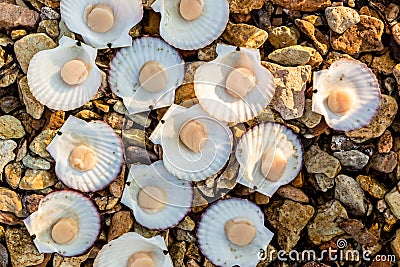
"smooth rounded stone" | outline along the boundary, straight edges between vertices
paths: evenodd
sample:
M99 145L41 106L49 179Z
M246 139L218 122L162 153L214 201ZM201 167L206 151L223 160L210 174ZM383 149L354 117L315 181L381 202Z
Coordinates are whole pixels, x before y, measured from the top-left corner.
M58 37L60 33L59 30L58 24L59 24L57 20L42 20L39 24L37 31L39 33L45 33L49 36L54 39Z
M49 162L42 158L36 157L32 157L32 156L28 154L22 159L22 163L23 163L25 167L36 170L49 170L51 166L50 162Z
M39 206L39 204L42 198L44 198L44 195L35 194L31 194L29 195L25 195L22 199L22 203L24 211L26 211L27 214L32 214L32 213L37 211Z
M335 187L335 198L339 200L342 203L349 208L349 212L355 215L364 215L367 213L368 209L364 192L360 186L356 181L356 180L351 177L344 175L338 175L335 179L336 186Z
M7 87L14 83L17 79L17 77L19 70L17 65L16 62L13 62L13 57L9 54L6 58L6 51L2 48L0 46L0 68L6 68L5 70L1 71L0 82L0 88Z
M107 239L108 242L112 240L117 238L126 233L132 228L133 224L133 219L129 211L119 211L113 215L110 228L108 232Z
M269 33L268 38L268 40L271 44L273 46L277 49L297 45L298 39L300 38L300 34L298 30L294 27L280 26L281 27L276 27L272 29Z
M380 172L386 173L390 173L394 170L397 165L398 161L398 156L396 152L390 151L389 153L385 154L374 154L371 159L371 168Z
M6 166L4 170L4 175L6 182L12 187L10 188L16 189L18 186L22 176L22 167L20 163L18 162L14 162L16 163L11 163Z
M39 19L39 15L37 12L30 9L26 7L21 6L7 3L0 2L0 28L8 30L19 27L33 29L37 23Z
M12 96L6 96L0 99L0 108L3 112L7 114L11 112L20 107L21 107L21 104L18 97Z
M303 203L308 203L309 201L309 197L300 189L290 185L283 185L285 186L281 186L277 191L277 194L282 197L288 199L298 202Z
M4 267L8 266L9 260L9 255L6 247L2 244L0 244L0 266Z
M373 138L376 138L382 135L387 128L392 124L398 109L397 101L392 97L387 95L382 95L380 107L377 114L370 124L360 129L353 131L344 133L354 141L358 143L364 142Z
M4 187L0 187L0 210L6 212L10 212L16 215L16 216L20 216L22 211L22 203L20 198L17 193L9 189Z
M196 225L194 221L188 216L186 216L177 226L177 228L187 231L193 231L195 229Z
M381 56L375 56L373 59L371 65L370 63L370 68L376 73L381 73L385 75L389 75L393 74L393 69L394 69L396 65L396 61L392 59L392 58L389 51L387 52Z
M309 239L316 245L319 245L330 240L335 237L346 233L339 227L339 223L346 219L348 219L348 215L346 210L338 200L332 200L320 206L319 206L316 212L316 215L312 221L307 225L308 235Z
M300 239L300 235L302 230L307 224L314 214L314 210L313 206L301 204L290 200L285 200L282 205L281 202L270 203L272 204L266 209L264 211L266 218L275 229L277 234L278 239L278 243L282 249L288 252L294 248ZM293 220L294 217L297 220Z
M343 169L350 170L360 170L364 168L368 163L369 159L369 156L357 150L349 150L351 151L346 151L334 152L333 155L335 157L339 160Z
M129 130L124 130L122 135L124 143L125 143L130 146L133 146L145 148L146 146L146 134L144 130L140 129L127 129Z
M213 43L205 47L198 50L198 59L202 61L207 61L205 62L211 61L217 58L216 48L217 46L217 42L213 42Z
M255 9L260 9L262 8L264 4L264 0L228 0L229 4L230 12L233 13L238 13L247 14L251 11Z
M321 173L326 175L331 178L333 178L341 171L341 166L339 160L322 150L316 145L313 145L305 152L304 157L304 163L306 168L309 173L317 174Z
M329 49L329 40L327 36L325 35L317 28L311 23L308 21L301 19L297 19L296 18L295 23L299 30L309 37L313 43L316 49L321 55L325 55L328 53Z
M356 177L356 181L360 184L360 186L363 190L367 192L373 197L377 199L382 199L388 191L385 187L385 186L380 183L370 176L363 175L359 175Z
M265 31L252 25L244 24L234 24L229 22L222 36L229 44L236 46L251 48L259 48L264 44L268 37L268 33Z
M46 6L45 6L41 8L40 16L42 20L56 20L60 19L60 14L51 8Z
M306 89L306 84L311 78L311 68L309 65L305 66L291 67L284 67L276 64L262 61L262 65L268 69L273 74L276 88L275 90L275 94L271 102L272 107L277 111L278 111L284 120L289 120L299 118L303 115L305 103L305 97L304 93ZM285 80L281 78L285 76Z
M52 186L57 182L57 177L56 179L55 174L48 171L42 170L37 170L27 169L25 173L25 175L21 180L19 186L20 189L27 190L39 190Z
M16 118L10 115L5 115L0 117L0 139L17 139L22 138L26 134L21 122Z
M331 34L331 45L334 50L340 50L350 55L355 55L359 53L366 52L382 51L384 48L381 38L384 30L384 23L380 20L374 17L362 15L360 15L360 22L357 24L347 29L343 34L339 34L332 31Z
M306 99L305 102L305 106L303 116L297 119L309 128L313 128L317 126L321 121L322 117L323 116L319 114L312 111L312 100L310 99Z
M306 65L315 54L318 53L314 48L297 45L287 47L279 49L274 51L268 55L268 59L273 61L281 65L288 66L301 66Z
M385 200L388 205L389 206L391 211L396 218L400 219L400 194L397 188L398 187L394 187L389 193L385 195Z
M150 164L158 159L157 155L156 155L150 151L148 151L144 148L136 146L130 146L125 150L126 156L126 160L128 165L133 164L146 164L146 165Z
M37 265L44 261L44 254L39 253L34 244L26 228L15 228L7 227L5 235L7 247L10 254L10 259L13 267L24 267L28 266Z
M57 253L54 254L53 263L52 267L80 267L82 262L86 261L88 258L90 254L90 252L87 253L81 256L75 257L64 257Z
M0 140L0 173L2 173L5 166L15 158L14 150L17 146L17 144L15 141L11 140L4 140L6 141Z
M181 241L173 243L169 251L173 264L174 267L185 267L184 260L184 259L186 252L186 244L184 241Z
M329 0L272 0L273 3L278 5L281 6L286 9L291 10L306 12L310 12L326 8L327 7L332 5L331 1Z
M24 77L20 79L18 84L19 86L19 90L22 97L21 97L26 107L26 112L30 115L35 119L40 119L44 111L44 105L43 105L38 101L36 99L32 94L30 90L26 76L24 76Z
M269 203L270 201L270 197L267 196L261 193L257 192L255 192L254 195L254 202L258 205L265 205Z
M29 146L30 150L34 153L43 158L47 158L51 155L47 152L46 148L50 143L55 136L57 132L58 131L50 130L44 130L37 136L34 139Z
M15 54L23 72L27 74L29 63L33 56L40 51L54 48L58 45L49 37L43 33L37 33L35 34L30 34L26 36L15 42L14 46L14 50Z
M329 7L325 9L325 14L329 27L335 32L339 34L341 34L347 30L349 28L360 22L360 16L357 12L357 11L351 8L342 6L337 6L333 7Z

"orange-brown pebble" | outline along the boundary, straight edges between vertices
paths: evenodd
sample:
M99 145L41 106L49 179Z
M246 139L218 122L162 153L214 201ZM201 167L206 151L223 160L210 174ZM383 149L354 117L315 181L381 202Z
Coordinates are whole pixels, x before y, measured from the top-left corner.
M154 186L147 186L145 187L139 191L138 196L138 205L146 212L150 213L154 213L158 212L162 210L166 207L167 203L167 195L165 191L158 187Z
M166 87L167 83L167 75L165 69L159 62L155 61L147 61L142 67L139 74L139 82L142 88L149 92L154 93L156 93L162 90Z
M97 4L99 5L91 6L87 7L85 12L86 16L85 17L85 21L88 27L92 29L93 31L101 33L107 32L113 27L114 23L114 16L113 9L109 6L105 4Z
M255 237L256 233L256 229L252 223L247 220L243 218L237 217L239 218L234 218L229 220L225 223L224 230L227 237L229 241L238 246L245 246L251 243Z
M354 97L350 91L343 89L337 89L330 93L329 97L328 95L327 103L329 110L337 114L344 114L349 111L353 107L354 103Z
M80 84L86 80L88 76L89 73L85 63L79 60L71 60L64 64L62 68L61 67L61 71L60 75L64 82L70 85L76 85Z
M287 162L287 160L282 150L278 148L274 150L276 151L268 151L263 154L261 160L261 172L268 181L274 182L278 181L281 177L286 168Z
M208 136L205 127L202 123L195 120L192 120L188 122L181 128L179 135L181 142L192 151L197 153L201 151L201 150L205 145L208 138Z
M129 257L127 267L154 267L156 266L154 261L152 257L146 252L136 252Z
M87 171L93 169L97 162L97 156L94 150L88 147L83 145L79 145L74 148L71 152L69 158L70 166L75 169L82 172Z
M179 11L182 17L186 20L190 21L194 20L198 18L202 15L203 11L203 7L202 2L201 0L181 0L180 3L179 7Z
M52 227L51 236L54 242L58 244L67 244L73 241L76 237L78 233L79 229L79 227L77 223L74 219L70 217L65 217L67 218L63 218L56 222L54 226Z

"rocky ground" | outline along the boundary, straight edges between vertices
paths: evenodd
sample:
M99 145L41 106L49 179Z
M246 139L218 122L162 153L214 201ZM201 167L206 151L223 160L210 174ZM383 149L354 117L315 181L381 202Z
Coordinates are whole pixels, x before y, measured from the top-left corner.
M266 225L276 234L268 250L312 249L319 251L338 248L337 239L347 239L347 249L368 250L373 254L394 255L400 259L400 194L397 185L400 175L400 121L397 115L399 98L400 70L400 35L399 11L400 1L384 1L344 0L342 5L325 0L229 0L231 13L229 24L221 37L211 45L197 51L180 51L187 63L186 84L177 89L175 103L196 102L192 84L194 71L202 62L214 60L217 42L260 49L264 66L274 74L277 90L270 106L256 119L232 127L237 139L249 127L260 121L276 121L286 124L301 136L305 151L304 167L298 177L289 185L281 187L271 199L259 193L250 192L247 188L234 183L239 167L234 156L220 173L196 185L195 204L190 214L177 227L160 233L165 237L175 266L214 266L200 253L195 236L195 228L203 210L215 199L233 196L249 199L258 204L265 213ZM39 254L21 220L35 211L41 198L53 190L65 187L58 181L54 171L54 162L45 148L70 114L86 120L104 120L124 137L127 164L145 163L147 154L153 161L163 157L161 148L148 141L148 137L166 110L161 108L150 113L126 117L130 129L123 131L126 110L120 100L111 91L105 79L95 99L73 112L52 111L37 102L30 92L26 77L29 60L38 51L55 47L62 34L80 39L69 31L59 16L59 0L0 0L0 172L2 176L0 191L0 266L91 266L98 251L105 243L129 231L136 231L147 237L154 236L157 232L147 230L136 223L130 211L119 202L127 172L124 167L118 179L105 190L90 194L102 212L104 225L101 236L92 250L81 257L65 258L59 255ZM335 59L352 57L366 63L378 77L383 95L380 110L371 124L362 129L344 134L331 130L320 115L311 112L312 72L329 67ZM301 262L262 261L258 266L392 266L391 262L345 261L329 261L326 256L321 262ZM132 37L148 34L158 35L160 16L149 8L153 0L144 0L145 12L143 21L131 30ZM99 50L97 65L106 72L115 49Z

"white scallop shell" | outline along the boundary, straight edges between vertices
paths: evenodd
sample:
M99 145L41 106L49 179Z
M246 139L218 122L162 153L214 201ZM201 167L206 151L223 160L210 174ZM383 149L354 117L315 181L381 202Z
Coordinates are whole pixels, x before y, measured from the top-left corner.
M339 131L352 131L363 127L369 124L376 115L380 105L380 92L378 80L371 70L363 63L357 60L345 59L341 59L336 61L330 66L329 70L325 70L314 72L314 90L316 90L313 96L312 111L323 115L328 125L332 128ZM327 98L332 91L339 88L345 88L351 91L355 97L355 102L353 108L343 116L331 112L327 105Z
M260 114L272 99L275 89L274 79L271 73L261 65L259 51L255 49L240 48L240 52L245 52L252 59L257 82L255 87L243 99L237 99L227 92L225 88L226 79L229 72L233 70L236 61L239 55L236 47L218 44L217 47L218 58L203 65L198 68L195 74L194 83L195 92L200 104L204 109L208 113L213 117L219 120L227 122L242 122L247 121Z
M203 6L203 12L200 17L192 21L185 20L179 13L179 6L180 0L157 0L152 4L152 9L157 12L161 13L160 32L162 38L173 46L183 50L193 50L205 47L210 44L222 34L228 22L229 16L229 5L227 0L202 0Z
M96 94L101 84L102 78L100 69L96 66L95 61L97 54L97 50L82 43L76 41L68 37L64 36L59 40L59 46L53 49L40 51L31 59L28 69L27 78L30 89L34 97L41 103L51 109L68 111L79 107L90 101ZM60 72L64 64L73 59L78 59L84 62L88 66L89 74L86 80L80 84L72 86L64 82L61 77Z
M185 108L177 105L172 105L163 117L161 122L154 131L150 137L151 141L156 144L161 144L163 151L163 159L165 168L173 175L181 179L192 181L200 181L205 179L210 176L215 174L224 167L229 158L232 147L232 133L228 127L210 116L197 104L189 108ZM208 140L201 152L202 153L195 153L189 149L181 142L179 136L180 130L188 121L195 119L204 124L208 135Z
M38 210L25 219L24 223L30 234L35 236L34 242L37 248L40 253L52 253L56 252L66 257L81 255L87 252L97 240L100 233L101 225L100 214L97 208L91 199L80 193L72 190L61 190L51 192L42 199L39 204ZM53 241L51 237L51 231L54 224L61 219L67 217L72 217L79 225L79 229L76 237L70 244L58 244Z
M175 89L179 87L183 81L185 70L184 62L178 52L172 47L159 38L148 37L134 39L132 47L122 48L112 60L109 73L109 78L110 86L115 94L123 99L123 101L129 113L137 113L171 105L174 101L175 93ZM156 93L151 93L141 88L139 81L139 74L142 67L147 61L156 61L163 65L166 70L168 83L165 89Z
M58 178L68 187L85 192L91 192L103 189L111 183L120 173L123 162L123 154L122 141L120 138L109 125L101 121L86 122L73 116L70 116L59 131L58 133L48 146L47 149L56 162L55 170ZM81 172L71 167L69 163L69 156L72 150L79 145L86 145L95 151L97 155L97 162L94 168L85 172Z
M125 188L121 200L122 203L131 208L137 222L149 229L157 229L157 230L170 228L176 226L185 216L190 210L193 199L193 189L191 184L189 181L181 180L171 174L166 170L162 161L158 161L150 165L132 165L129 174ZM138 205L137 200L139 191L146 186L155 186L164 190L167 195L167 205L162 211L154 213L147 213Z
M60 6L61 16L70 30L81 35L86 43L96 48L103 49L108 47L113 48L130 46L132 43L132 39L129 33L130 29L141 21L143 14L142 0L120 0L116 1L112 0L62 0ZM85 22L85 10L89 5L105 4L112 8L114 13L114 26L110 31L103 33L96 32L90 29Z
M166 255L162 252L168 251L165 242L161 236L157 236L150 238L146 238L134 232L128 232L116 239L111 241L102 248L94 261L93 267L122 267L127 266L128 260L131 255L138 252L151 252L154 256L155 266L160 267L173 267L169 254Z
M260 208L252 202L242 199L232 198L225 200L220 200L207 209L203 215L199 224L197 232L198 243L203 254L217 266L226 266L255 267L259 261L258 254L260 249L264 249L268 246L274 234L264 226L264 215ZM237 246L229 241L225 234L224 227L227 221L237 217L241 217L245 218L255 226L256 230L256 235L253 241L249 245L242 247Z
M291 182L297 176L301 169L303 156L303 149L300 141L297 135L290 129L283 125L276 123L268 122L257 125L244 134L241 138L237 146L235 154L240 166L238 182L263 194L270 196L281 186ZM260 159L265 151L275 151L278 147L287 157L287 163L286 168L281 177L278 181L272 182L266 179L261 172L260 167Z

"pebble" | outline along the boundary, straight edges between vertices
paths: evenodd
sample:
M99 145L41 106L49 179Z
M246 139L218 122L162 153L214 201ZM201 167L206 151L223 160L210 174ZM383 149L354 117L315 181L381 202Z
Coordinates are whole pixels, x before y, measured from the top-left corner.
M10 96L6 96L0 99L0 109L7 114L13 111L21 106L21 104L19 101L18 97Z
M390 173L394 170L397 165L398 161L398 156L396 152L390 151L389 153L383 154L378 153L373 155L371 158L371 168L380 172L386 173Z
M297 45L287 47L279 49L274 51L268 55L268 59L277 63L278 64L286 66L301 66L305 65L309 63L311 58L314 57L317 52L314 48ZM321 59L320 64L322 61L322 57Z
M387 128L391 125L394 119L398 109L397 101L393 97L386 95L382 95L380 107L377 114L370 124L360 129L349 132L345 132L346 136L351 137L355 142L360 143L364 142L373 138L376 138L382 135Z
M106 123L114 129L121 130L123 130L122 129L124 125L124 116L115 112L109 112L104 114L103 119Z
M18 187L20 180L22 176L22 167L20 163L19 162L15 162L7 165L4 170L4 176L6 181L11 187L11 188L15 189Z
M24 129L20 121L16 118L10 115L3 115L5 116L0 116L0 139L17 139L22 138L26 134Z
M173 264L174 267L185 267L184 260L184 259L186 252L186 243L183 241L179 241L181 242L176 242L173 244L172 245L169 251Z
M30 9L25 7L12 4L4 3L0 3L0 28L8 30L19 27L30 28L34 28L39 20L39 13L36 12Z
M39 206L39 204L42 198L44 198L44 195L35 194L31 194L29 195L25 195L22 199L23 210L27 212L27 214L32 214L32 213L37 211Z
M4 140L6 141L0 140L0 173L2 173L5 166L15 158L14 150L17 146L17 144L15 141L11 140Z
M151 120L148 116L148 114L146 111L145 113L141 113L131 114L127 115L128 118L137 124L141 126L146 128L150 126L151 122Z
M325 14L329 27L335 32L339 34L340 34L344 33L347 29L355 25L360 22L360 16L357 12L357 11L351 8L342 6L336 6L334 7L329 7L325 9Z
M113 215L110 228L108 232L107 240L108 242L115 239L128 232L132 228L133 224L133 219L129 211L119 211Z
M269 33L268 37L268 41L272 44L271 45L277 49L297 45L300 35L299 31L295 28L294 27L280 26L281 27L276 27L272 29Z
M335 157L339 160L343 169L350 170L360 170L364 168L368 163L369 159L369 156L357 150L349 150L351 151L346 151L334 152L333 155Z
M42 20L56 20L60 19L60 14L56 12L56 11L49 7L45 6L41 8L41 11L40 16Z
M230 13L238 13L247 14L251 11L255 9L260 9L262 8L264 4L264 0L228 0L229 3Z
M90 253L85 254L81 256L75 257L64 257L56 253L54 254L53 263L52 267L79 267L83 266L80 264L85 261L89 256Z
M51 155L47 152L46 148L50 143L55 136L57 131L51 130L44 130L37 136L34 139L29 146L30 150L34 153L43 158L47 158Z
M314 45L321 55L325 55L328 53L329 45L329 40L327 36L326 36L318 29L311 23L305 20L300 19L296 19L295 22L296 25L299 29L303 33L310 38Z
M384 54L385 55L374 57L370 66L375 73L381 73L385 75L389 75L393 74L393 70L396 65L396 61L393 60L391 56L389 51Z
M338 200L332 200L318 207L315 218L308 224L308 235L310 239L315 245L319 245L330 240L335 237L341 235L345 233L339 226L340 222L349 218L345 208L341 204Z
M48 112L46 114L46 124L44 128L46 130L57 130L60 128L61 128L65 121L65 112L63 111Z
M264 44L268 37L268 33L267 32L252 25L244 24L234 24L229 22L222 36L229 44L236 46L251 48L258 48Z
M356 241L361 244L369 247L374 246L378 243L379 239L368 230L361 221L354 219L349 219L340 223L340 227L346 232L351 235L352 238Z
M41 264L44 260L44 254L39 253L35 246L35 245L26 228L15 228L7 227L5 234L7 246L10 254L10 259L13 267L23 267L36 265Z
M190 242L188 243L196 242L196 238L195 237L191 232L180 229L177 229L176 232L176 239L177 241L181 241Z
M392 250L398 260L400 257L400 229L397 229L395 236L395 238L391 241L390 245L391 245Z
M285 200L282 205L273 205L277 203L273 203L264 211L266 218L275 229L277 234L278 239L278 243L282 249L288 252L294 248L300 239L301 232L308 222L314 215L314 208L309 205L305 205L289 200Z
M49 37L43 33L37 33L35 34L30 34L26 36L15 42L14 47L14 51L21 68L24 73L27 73L29 63L33 56L40 51L54 48L58 45Z
M7 249L3 244L0 244L0 266L5 267L7 267L9 263L9 257Z
M306 12L310 12L326 8L332 4L330 0L272 0L273 3L278 5L281 6L286 9L291 10Z
M64 20L61 19L59 23L59 31L60 33L57 39L58 41L64 36L71 37L69 38L75 39L75 34L69 30L64 21Z
M39 24L37 31L39 33L45 33L52 38L55 39L59 36L60 33L58 24L59 24L57 20L42 20Z
M400 219L400 194L396 187L395 186L389 193L385 195L385 200L386 202L389 206L391 211L396 218Z
M194 213L198 213L202 211L208 206L208 202L201 194L197 188L194 188L194 194L192 208L192 212Z
M288 199L298 202L303 203L307 203L309 202L309 198L302 190L291 185L283 185L285 186L281 186L277 191L277 194L282 197Z
M198 50L198 58L199 60L208 62L213 60L217 58L216 48L217 46L217 42L213 42L213 43L205 47Z
M7 67L7 71L2 71L1 73L0 84L0 88L7 87L14 83L17 79L18 72L19 72L17 64L13 61L13 57L9 54L6 59L5 55L6 57L6 51L2 48L0 46L0 68L4 68Z
M18 84L21 95L21 97L26 107L26 112L30 115L35 119L40 119L44 111L44 105L43 105L38 101L36 99L32 94L29 87L27 79L27 77L26 76L21 79L20 79Z
M195 222L188 216L186 216L177 226L177 228L187 231L193 231L195 228Z
M303 115L305 102L305 97L304 93L306 89L306 84L311 78L311 66L285 67L272 63L266 62L262 62L262 65L270 71L274 77L275 85L276 87L274 96L271 102L272 107L279 112L284 120L299 118ZM284 79L281 77L287 77Z
M363 190L367 192L373 197L377 199L383 199L388 190L381 184L373 178L369 176L363 175L359 175L356 177L356 181L360 184L360 186Z
M125 184L124 178L125 176L126 165L124 163L121 168L121 172L120 173L114 181L110 183L109 188L110 192L113 196L117 198L121 198L122 196Z
M196 261L200 262L202 257L200 255L199 249L195 242L191 242L188 246L185 255L187 258L196 260Z
M355 55L359 53L365 52L382 51L384 48L381 38L384 30L384 23L380 20L376 18L368 16L362 15L361 14L359 23L347 29L344 33L340 35L332 31L331 34L331 45L334 50L340 50L350 55Z
M55 174L48 171L42 170L37 170L27 169L24 176L22 178L19 185L19 188L23 190L40 190L54 185L57 181Z
M236 180L237 177L239 172L240 165L237 160L234 154L231 154L231 155L226 168L216 180L216 186L218 190L221 189L228 189L230 190L234 188L237 183Z
M356 180L351 177L344 175L338 175L335 179L336 186L335 187L335 198L337 199L349 208L349 212L355 215L365 215L367 211L366 199L364 193L364 192L360 186L356 181Z
M326 175L322 173L316 173L315 176L316 181L321 191L325 192L330 189L334 187L334 178L329 177Z
M380 137L377 144L378 152L381 153L389 153L393 146L393 138L391 133L389 130L385 130L385 131Z
M20 198L17 193L9 189L4 187L0 187L0 210L6 212L10 212L16 215L16 216L20 216L22 211L22 203Z
M313 145L305 152L304 157L304 163L307 170L310 173L316 174L321 173L326 175L331 178L333 178L341 171L341 166L339 160L322 150L316 145Z
M303 116L298 119L301 122L309 128L313 128L317 126L321 121L322 117L323 116L319 114L312 111L312 100L310 99L306 99L305 102L305 106Z
M146 146L146 134L144 130L140 129L130 129L123 131L123 137L124 143L125 143L130 146L135 146L145 148Z

